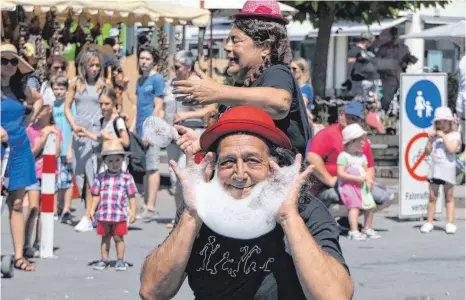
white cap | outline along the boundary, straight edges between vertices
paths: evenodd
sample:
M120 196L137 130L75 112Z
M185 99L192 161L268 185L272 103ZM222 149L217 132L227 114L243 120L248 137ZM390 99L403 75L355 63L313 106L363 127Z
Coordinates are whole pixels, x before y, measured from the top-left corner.
M343 144L345 144L345 145L353 140L365 135L366 133L359 124L352 124L345 127L342 132L343 138Z
M435 122L439 120L446 120L450 121L454 120L452 113L452 112L449 107L443 106L436 108L434 115L434 118L432 122Z
M119 30L116 28L111 28L109 32L109 36L112 37L118 37L119 35Z

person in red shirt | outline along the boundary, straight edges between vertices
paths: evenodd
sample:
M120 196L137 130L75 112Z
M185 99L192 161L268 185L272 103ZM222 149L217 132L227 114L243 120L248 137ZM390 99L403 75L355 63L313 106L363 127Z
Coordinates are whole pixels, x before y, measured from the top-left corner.
M328 208L333 203L340 203L340 197L336 188L337 184L337 157L344 149L342 131L344 127L356 123L360 124L364 119L363 107L362 103L355 101L351 101L344 106L339 115L338 122L323 129L316 134L309 145L307 151L307 161L315 166L314 176L310 179L313 183L312 191ZM393 193L386 187L380 184L374 183L371 191L377 205L388 204L394 197ZM368 175L372 176L373 182L375 178L374 163L370 141L366 138L362 151L367 158L368 162Z

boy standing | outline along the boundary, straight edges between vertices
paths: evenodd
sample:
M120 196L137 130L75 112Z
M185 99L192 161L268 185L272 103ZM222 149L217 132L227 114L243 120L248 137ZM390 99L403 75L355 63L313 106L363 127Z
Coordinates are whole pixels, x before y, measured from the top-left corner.
M127 154L118 140L109 140L104 143L103 149L101 155L103 160L107 167L106 171L97 175L92 185L91 190L93 197L92 204L88 218L92 221L97 220L97 233L102 236L101 245L101 260L94 265L94 269L99 270L105 269L109 264L108 260L111 238L115 241L117 256L117 261L115 267L116 271L122 271L126 270L126 264L124 260L125 247L124 238L128 231L128 202L129 204L129 222L133 223L135 219L136 204L135 195L137 191L133 177L127 172L122 170L123 163Z

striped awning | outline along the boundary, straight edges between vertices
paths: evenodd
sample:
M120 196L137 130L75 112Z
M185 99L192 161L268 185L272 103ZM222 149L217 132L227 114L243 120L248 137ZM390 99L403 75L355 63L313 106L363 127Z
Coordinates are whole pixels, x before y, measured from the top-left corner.
M41 18L41 22L45 22L45 14L51 10L57 11L57 21L64 21L70 12L77 17L81 16L81 20L89 21L102 24L107 23L113 24L122 23L129 25L139 22L143 24L153 21L159 24L166 22L174 24L186 24L190 23L199 26L208 24L210 16L209 10L185 6L168 2L149 0L75 0L71 1L61 0L3 0L0 5L2 10L15 10L17 5L22 6L26 12L37 15Z

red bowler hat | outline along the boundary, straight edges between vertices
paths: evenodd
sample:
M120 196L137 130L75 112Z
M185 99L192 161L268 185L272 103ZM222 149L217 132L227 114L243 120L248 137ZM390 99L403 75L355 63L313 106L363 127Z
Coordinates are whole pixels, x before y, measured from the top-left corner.
M282 15L278 1L272 0L250 0L246 1L240 13L232 15L237 19L243 17L259 17L271 19L282 22L287 25L290 21Z
M212 150L211 146L222 137L229 134L237 132L245 132L253 134L268 140L277 145L283 148L290 149L292 148L291 142L287 136L280 129L276 127L271 117L261 109L249 106L238 106L230 109L225 112L216 123L207 128L200 138L200 145L203 151L207 152Z

